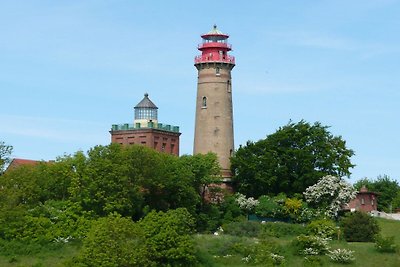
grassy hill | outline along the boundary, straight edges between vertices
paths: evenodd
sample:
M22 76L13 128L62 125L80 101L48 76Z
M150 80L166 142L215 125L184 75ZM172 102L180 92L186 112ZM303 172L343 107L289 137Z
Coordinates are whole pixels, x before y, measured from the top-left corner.
M254 244L260 241L256 238L242 237L223 234L218 236L212 235L196 235L195 237L198 248L198 256L202 264L199 266L213 266L217 267L222 266L236 267L245 266L267 266L264 264L249 264L244 262L242 253ZM74 243L51 247L29 247L29 245L20 244L2 243L0 254L0 266L9 267L15 267L30 266L39 267L66 266L65 262L77 254L80 248L80 243ZM400 252L394 253L379 253L375 248L373 243L359 243L355 242L351 243L343 241L331 241L330 246L333 248L345 248L355 251L356 261L346 266L379 267L395 267L400 266ZM327 256L318 257L312 262L305 261L303 256L294 255L294 251L290 244L295 237L292 235L277 237L269 237L269 240L280 247L280 252L285 258L285 266L341 266L343 265L331 262ZM400 221L395 221L382 219L378 219L382 236L395 236L395 242L400 249Z

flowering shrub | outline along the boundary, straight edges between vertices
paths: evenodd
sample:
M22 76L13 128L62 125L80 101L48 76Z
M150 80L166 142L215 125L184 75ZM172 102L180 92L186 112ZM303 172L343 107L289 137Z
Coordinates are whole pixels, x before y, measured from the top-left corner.
M257 243L255 247L252 249L251 253L244 257L242 259L243 262L251 264L263 264L266 266L277 266L284 265L285 263L285 257L281 255L280 254L280 249L276 244L275 242L263 240L259 243Z
M303 207L294 219L295 222L300 223L307 223L317 218L320 218L321 216L321 211L317 209L313 209L305 206L306 207Z
M349 263L354 261L355 259L354 255L354 251L343 249L335 249L337 250L329 251L328 255L331 260L338 263Z
M242 209L248 212L253 210L259 203L260 202L252 197L246 198L246 196L242 194L238 193L236 195L236 201L241 209Z
M328 175L321 178L317 183L312 186L308 187L304 193L305 198L307 202L319 207L325 209L325 215L331 217L331 218L336 217L339 210L352 199L356 196L357 192L354 187L342 179L342 178L330 175Z
M329 239L317 236L313 236L301 235L297 237L296 238L292 243L296 250L298 254L303 255L323 255L329 251L329 248L328 243Z
M375 241L375 245L376 249L380 252L393 253L395 253L397 249L397 246L394 241L394 236L386 237L386 238L379 235L377 235Z
M300 211L302 207L302 200L301 200L294 198L287 198L285 201L284 205L287 212L292 215L297 215Z

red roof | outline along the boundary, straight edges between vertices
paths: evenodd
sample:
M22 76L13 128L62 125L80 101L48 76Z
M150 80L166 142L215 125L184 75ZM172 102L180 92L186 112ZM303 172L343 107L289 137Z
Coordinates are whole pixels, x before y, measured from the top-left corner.
M14 158L11 162L7 168L7 170L13 169L18 167L21 166L32 166L40 163L41 162L36 160L22 159L18 158Z

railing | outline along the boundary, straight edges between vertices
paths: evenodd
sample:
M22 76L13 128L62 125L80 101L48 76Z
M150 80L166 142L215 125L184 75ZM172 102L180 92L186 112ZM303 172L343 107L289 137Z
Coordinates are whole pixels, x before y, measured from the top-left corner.
M198 55L200 56L196 56L194 60L196 65L198 63L211 62L221 62L235 64L235 57L230 55L220 56L217 58L207 55Z
M149 122L146 127L142 127L139 122L134 125L132 124L113 124L111 130L114 131L134 130L143 129L157 129L165 131L175 132L179 133L179 126L175 126L167 124L158 123L156 124Z
M207 43L203 43L198 45L198 49L201 49L199 50L206 48L228 48L230 51L232 48L231 44L218 42L209 42Z

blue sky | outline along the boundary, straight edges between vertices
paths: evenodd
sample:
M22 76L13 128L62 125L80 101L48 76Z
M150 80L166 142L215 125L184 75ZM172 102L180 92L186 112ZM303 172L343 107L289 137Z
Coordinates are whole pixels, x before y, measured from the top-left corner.
M5 1L0 2L0 140L14 146L14 157L46 160L81 150L85 151L96 145L107 145L110 141L109 129L113 123L133 122L133 108L147 91L152 100L159 108L159 122L181 126L181 154L192 154L197 71L193 65L193 59L199 52L196 48L201 41L200 35L210 30L215 22L222 32L229 34L236 62L232 75L234 110L235 146L264 138L292 120L296 122L302 119L312 123L316 121L331 126L330 131L347 141L347 146L355 151L352 182L364 177L374 178L384 174L400 181L399 131L400 71L400 0L263 1L203 1L72 1Z

